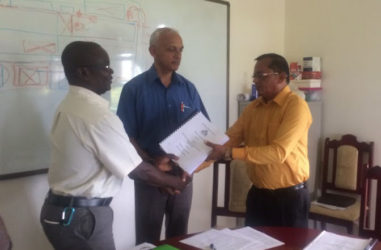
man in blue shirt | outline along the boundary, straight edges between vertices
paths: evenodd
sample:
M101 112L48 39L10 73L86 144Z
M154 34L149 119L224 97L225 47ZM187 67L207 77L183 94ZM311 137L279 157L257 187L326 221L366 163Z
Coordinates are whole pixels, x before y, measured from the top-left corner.
M201 99L194 85L185 78L175 72L179 68L183 46L182 40L178 32L170 28L159 28L151 34L149 50L154 59L154 63L150 69L132 79L123 87L117 113L122 121L131 141L143 159L150 162L155 162L161 159L165 154L158 144L174 131L194 114L200 111L207 117L208 116ZM160 234L164 213L165 217L167 238L182 235L187 233L188 221L192 196L192 185L191 181L181 193L177 190L170 189L156 188L148 185L150 181L135 180L136 245L143 242L154 242L160 240ZM181 175L185 173L179 168L175 166L171 168L168 166L168 174Z

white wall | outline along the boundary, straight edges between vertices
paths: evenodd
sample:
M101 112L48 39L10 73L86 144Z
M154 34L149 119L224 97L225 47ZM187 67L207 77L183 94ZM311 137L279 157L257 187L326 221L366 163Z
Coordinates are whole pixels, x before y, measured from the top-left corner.
M381 155L379 154L381 142L380 126L381 122L381 114L378 110L381 105L381 87L379 74L381 50L381 16L379 12L381 8L381 0L366 0L362 1L354 0L286 0L285 32L285 54L289 60L300 60L304 56L320 56L322 60L322 79L324 104L323 119L323 137L347 133L352 133L358 136L358 140L375 141L374 164L381 164Z
M231 125L237 118L237 110L238 110L236 98L239 93L250 91L247 86L252 84L252 76L256 57L262 54L271 52L283 54L284 48L284 39L285 29L284 25L285 13L285 0L230 0L231 7L230 30L230 67L229 112L229 124Z

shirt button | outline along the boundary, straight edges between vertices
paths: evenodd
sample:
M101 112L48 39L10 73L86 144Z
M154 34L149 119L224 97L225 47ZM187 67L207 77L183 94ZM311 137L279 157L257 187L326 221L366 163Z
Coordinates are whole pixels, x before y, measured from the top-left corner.
M170 109L172 105L170 104L168 106Z

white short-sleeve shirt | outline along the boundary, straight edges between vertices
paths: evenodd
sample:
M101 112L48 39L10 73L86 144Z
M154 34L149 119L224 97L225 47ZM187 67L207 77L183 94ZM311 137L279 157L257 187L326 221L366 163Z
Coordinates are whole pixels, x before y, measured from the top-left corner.
M131 143L119 118L109 110L109 103L103 98L97 94L85 88L70 85L68 94L59 106L54 119L50 136L52 149L51 164L48 174L49 187L57 194L90 197L112 197L120 190L124 177L134 168L142 162L140 157Z

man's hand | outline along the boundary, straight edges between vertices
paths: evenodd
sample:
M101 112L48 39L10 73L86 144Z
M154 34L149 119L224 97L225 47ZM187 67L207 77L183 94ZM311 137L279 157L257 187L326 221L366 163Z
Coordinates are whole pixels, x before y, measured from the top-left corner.
M177 160L178 158L178 157L172 154L166 154L168 155L163 155L155 158L155 166L160 170L164 172L166 172L171 171L174 164L172 161L173 160Z
M191 182L192 178L193 178L193 174L191 175L190 175L185 171L183 170L181 177L182 181L186 184L189 184L187 183Z
M210 154L208 156L205 161L213 160L216 161L222 159L224 159L227 152L230 150L228 146L223 145L215 144L211 142L208 141L204 143L206 144L206 145L212 148L212 150Z
M154 166L147 162L141 162L135 169L130 172L128 176L132 179L136 181L141 181L146 183L149 185L156 187L172 188L174 194L179 192L183 190L186 186L188 184L189 180L183 176L183 172L180 172L176 175L161 171L158 167ZM179 167L174 167L179 169ZM178 190L178 192L175 191Z
M182 170L182 172L181 176L174 176L172 177L177 178L182 181L181 182L177 182L178 188L180 188L181 189L177 189L172 187L161 187L159 188L162 193L167 193L171 195L176 195L181 193L181 192L185 187L192 179L192 176L187 173L187 172Z

